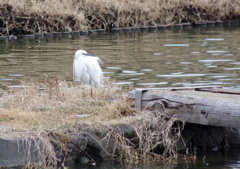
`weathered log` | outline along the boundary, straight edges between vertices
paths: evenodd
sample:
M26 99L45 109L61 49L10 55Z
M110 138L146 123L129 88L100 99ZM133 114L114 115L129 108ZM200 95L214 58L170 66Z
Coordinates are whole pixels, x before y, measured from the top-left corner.
M205 125L240 128L240 90L234 90L226 89L219 87L192 87L188 88L184 87L178 88L169 88L147 89L137 89L133 91L129 92L128 98L135 99L135 104L136 108L148 109L162 111L168 115L176 117L187 122Z

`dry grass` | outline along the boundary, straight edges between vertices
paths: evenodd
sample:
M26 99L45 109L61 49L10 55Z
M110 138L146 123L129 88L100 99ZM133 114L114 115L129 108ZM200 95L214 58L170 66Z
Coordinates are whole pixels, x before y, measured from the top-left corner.
M68 154L68 143L71 136L76 135L82 132L84 126L102 131L106 133L106 137L100 140L109 140L113 138L116 146L114 149L117 150L121 158L125 160L129 164L133 165L150 164L153 160L156 162L167 160L176 159L176 141L180 138L181 126L172 127L177 120L175 117L170 118L159 112L140 111L136 112L132 107L132 101L127 99L126 94L131 88L131 86L125 86L127 90L112 84L108 81L104 87L94 87L72 83L68 83L60 78L50 78L46 76L44 82L22 82L22 88L9 88L8 90L2 91L0 99L1 106L0 111L0 122L5 130L1 130L0 135L3 137L12 136L26 139L26 144L31 144L32 141L36 142L40 156L46 157L47 160L43 163L44 167L49 167L56 166L61 161L57 158L57 154ZM120 123L118 122L129 124L136 130L136 141L128 140L123 134L116 131L114 125ZM41 154L42 150L36 138L41 140L41 145L46 154ZM103 149L105 145L101 145L101 141L96 140ZM31 168L35 164L29 164Z
M84 0L80 1L74 0L48 0L44 1L32 0L4 0L0 2L0 11L2 15L0 19L3 23L0 33L5 34L19 34L48 32L59 31L69 31L101 28L108 29L113 24L117 27L132 27L143 26L160 25L173 24L187 22L191 23L220 20L239 19L240 13L240 1L236 0L202 0L156 0L152 1L148 0L121 0L117 1L113 0Z
M82 120L97 121L105 120L106 121L120 117L127 113L130 106L130 104L126 97L126 92L109 83L104 87L94 87L83 85L69 83L59 78L49 78L47 77L44 83L28 82L22 82L22 88L13 88L3 92L1 97L0 120L1 124L17 129L36 130L54 130L66 127Z
M96 129L102 132L99 140L95 140L100 146L108 155L113 157L117 157L124 162L124 165L129 165L126 169L133 165L136 167L143 166L149 166L159 164L173 164L177 158L177 152L176 143L180 137L183 125L178 123L176 118L172 117L168 117L162 113L158 112L140 111L135 114L130 115L109 121L105 121L90 123L85 122L81 124L77 124L73 127L69 128L65 133L67 135L79 135L79 131L84 131L83 128L89 128ZM124 124L124 123L129 125L133 127L136 132L135 137L131 136L133 138L126 138L123 133L119 132L118 128L116 128L115 124ZM114 146L109 153L109 148L105 149L106 145L111 145L114 139ZM95 139L94 137L84 132L86 134Z
M177 156L176 147L176 141L180 138L183 125L179 125L177 122L178 119L174 117L168 117L161 112L157 112L141 111L136 116L132 116L127 118L121 120L132 125L137 133L138 143L137 145L132 145L130 141L123 137L119 137L119 133L114 133L112 134L115 139L119 141L117 143L118 147L121 151L122 158L124 158L127 163L134 164L142 164L146 165L155 162L163 163L167 161L175 160Z
M0 2L0 7L2 7L0 11L4 17L0 18L2 20L3 24L2 28L0 29L2 34L26 34L33 33L54 32L63 32L67 31L70 32L76 30L87 30L87 23L83 12L75 2L71 0L49 0L45 1L31 0L4 0Z

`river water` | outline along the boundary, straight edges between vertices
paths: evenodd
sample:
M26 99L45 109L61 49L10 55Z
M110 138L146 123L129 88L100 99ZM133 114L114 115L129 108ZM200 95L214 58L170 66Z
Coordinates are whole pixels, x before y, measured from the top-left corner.
M109 77L115 80L117 84L133 83L134 86L143 87L183 86L204 85L218 85L235 87L239 86L240 76L239 77L240 67L240 40L239 35L240 31L240 27L216 27L212 28L204 28L164 30L159 30L155 32L137 32L97 34L93 34L89 36L84 36L69 38L45 38L35 39L23 38L18 40L4 41L0 41L0 83L7 85L17 85L22 78L30 77L35 81L42 81L44 74L61 77L68 81L72 81L72 66L73 56L76 50L83 49L92 54L98 55L104 62L101 66L104 72L104 77Z
M94 163L94 165L78 165L70 166L70 169L239 169L240 167L240 150L238 149L231 149L230 151L226 152L218 152L214 151L210 152L207 152L207 154L201 153L197 153L197 157L196 160L185 160L181 157L174 163L169 163L164 165L162 164L156 164L152 163L147 165L126 165L126 164L115 161L106 161L102 163Z
M24 79L30 79L34 81L42 81L45 74L55 77L61 77L70 82L72 81L72 68L73 56L76 50L83 49L92 54L98 55L104 63L101 65L105 77L114 79L116 84L132 84L136 87L155 87L178 86L217 85L232 87L239 87L240 77L240 27L216 27L206 28L200 27L198 28L157 30L152 32L133 32L92 34L78 37L58 38L20 38L17 40L0 40L0 87L4 89L4 86L20 87L20 81ZM228 168L240 168L240 151L237 149L228 151L228 155L224 155L220 152L208 152L206 160L208 162L203 162L202 157L199 157L197 162L191 163L179 163L169 168L219 168L223 169ZM94 165L85 168L125 168L118 164L111 162ZM167 168L163 166L155 166L152 168ZM80 168L78 165L72 168Z

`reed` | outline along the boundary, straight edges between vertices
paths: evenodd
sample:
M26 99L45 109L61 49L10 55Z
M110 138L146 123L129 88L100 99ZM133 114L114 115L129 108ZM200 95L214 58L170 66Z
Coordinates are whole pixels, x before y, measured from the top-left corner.
M0 2L0 11L1 15L0 19L2 23L0 29L0 33L4 35L9 34L18 34L37 33L59 31L71 31L103 28L108 30L111 26L120 27L128 27L153 26L175 24L187 22L191 23L211 21L220 20L239 19L240 13L240 2L237 0L205 0L201 1L197 0L156 0L152 1L148 0L121 0L117 1L113 0L85 0L81 1L73 0L49 0L45 1L31 0L4 0Z

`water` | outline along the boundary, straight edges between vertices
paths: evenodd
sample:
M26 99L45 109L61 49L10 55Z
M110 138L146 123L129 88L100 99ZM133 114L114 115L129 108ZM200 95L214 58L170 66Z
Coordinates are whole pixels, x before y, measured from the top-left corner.
M102 34L93 34L89 36L84 36L69 38L52 38L24 39L5 41L0 41L0 87L4 88L5 86L20 87L20 81L23 80L43 81L45 75L56 77L61 77L68 81L72 81L72 66L73 56L76 50L83 49L88 52L99 56L104 62L101 66L104 72L104 76L114 79L116 84L132 84L136 87L154 87L179 86L218 85L232 87L239 87L240 77L240 27L216 27L214 28L204 28L164 30L159 30L155 32L142 32ZM231 150L227 155L223 155L219 152L209 152L206 159L207 163L203 163L201 156L196 163L179 163L169 168L219 168L223 169L228 168L240 168L240 154L239 150ZM124 168L120 164L113 162L98 164L92 168ZM153 166L156 168L165 168L162 166Z
M90 165L83 165L83 164L71 166L68 168L73 169L121 169L125 168L132 169L236 169L240 168L240 150L238 149L231 149L230 152L218 152L214 151L210 152L207 152L207 154L202 153L198 153L196 160L194 160L190 158L183 160L184 156L180 156L177 161L177 163L171 163L163 165L161 164L155 164L151 163L147 165L141 165L143 166L135 165L128 165L115 161L106 161L102 163L93 163L94 165L88 164Z
M124 33L102 34L96 34L72 38L26 39L7 41L0 41L0 83L7 85L15 85L19 84L19 80L29 77L36 81L42 81L44 74L62 77L68 81L72 81L72 63L74 52L79 49L83 49L90 53L98 55L104 62L101 66L104 72L105 77L115 78L117 84L125 84L132 83L136 86L141 87L185 86L206 85L218 85L235 87L239 86L240 59L239 55L240 51L240 40L239 35L240 31L240 27L218 27L216 28L203 28L184 30L164 30L151 33L147 32Z

